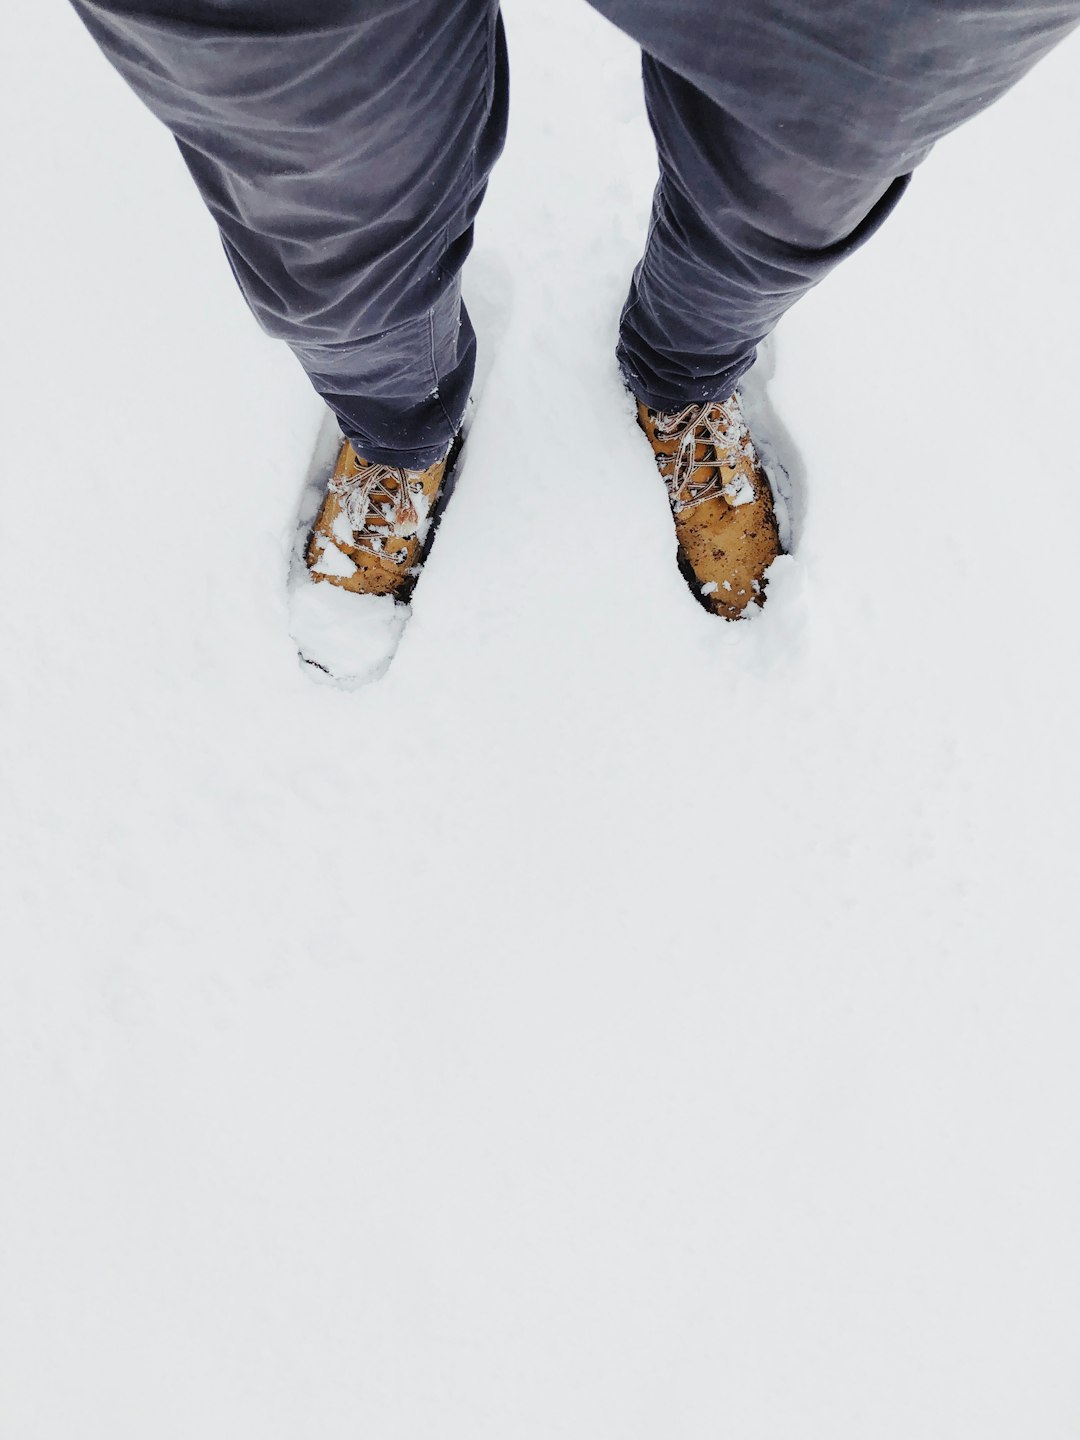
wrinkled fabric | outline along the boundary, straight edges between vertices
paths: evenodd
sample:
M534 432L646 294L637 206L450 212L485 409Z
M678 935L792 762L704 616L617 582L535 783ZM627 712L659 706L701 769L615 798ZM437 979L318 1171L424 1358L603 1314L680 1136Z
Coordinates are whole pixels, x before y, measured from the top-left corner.
M790 306L874 233L898 202L913 171L938 139L999 97L1080 22L1079 0L701 0L592 0L593 5L643 46L646 99L661 163L648 242L623 314L618 352L624 373L636 396L657 410L728 397L754 358L756 347Z
M171 131L216 222L239 286L264 329L286 341L364 458L420 468L438 459L459 427L472 380L476 339L460 296L460 274L486 184L505 137L508 89L506 48L494 0L72 0L111 62ZM632 279L618 339L619 363L634 395L657 410L728 396L781 315L884 222L933 142L1000 96L1080 21L1080 0L986 4L983 0L590 0L642 46L646 98L661 170L644 255Z
M474 219L505 134L507 99L506 50L495 0L151 0L73 0L92 34L134 89L171 131L220 230L228 261L254 314L267 332L287 342L365 459L423 468L442 456L461 423L473 375L476 337L460 297L460 271L471 245Z

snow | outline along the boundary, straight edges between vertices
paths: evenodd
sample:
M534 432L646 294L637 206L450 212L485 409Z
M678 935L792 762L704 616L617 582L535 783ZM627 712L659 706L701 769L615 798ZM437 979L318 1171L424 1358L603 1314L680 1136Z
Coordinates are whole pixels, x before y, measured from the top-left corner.
M290 599L289 631L303 659L349 688L381 678L393 657L410 614L410 606L395 603L389 596L355 596L335 585L306 581L294 585Z
M752 480L741 472L737 472L736 478L723 487L722 493L734 508L751 502L755 497L755 490Z
M321 534L316 541L322 552L311 569L318 574L347 578L354 574L357 567L335 544L326 540Z
M632 48L578 2L508 3L515 109L468 275L490 371L409 625L386 677L353 693L313 682L289 635L288 587L301 493L321 413L290 358L261 336L244 310L176 153L66 13L22 6L5 51L5 177L2 461L9 499L1 594L0 1415L12 1440L579 1437L1064 1440L1076 1434L1080 1189L1076 609L1077 198L1063 178L1080 141L1074 39L986 116L938 147L888 228L789 316L747 388L747 413L789 470L791 554L776 563L762 615L730 627L703 612L677 572L667 496L610 360L618 307L646 227L653 163Z
M354 533L346 514L343 510L339 510L335 516L331 529L336 538L346 544L354 543ZM353 566L352 570L345 573L351 574L357 567Z

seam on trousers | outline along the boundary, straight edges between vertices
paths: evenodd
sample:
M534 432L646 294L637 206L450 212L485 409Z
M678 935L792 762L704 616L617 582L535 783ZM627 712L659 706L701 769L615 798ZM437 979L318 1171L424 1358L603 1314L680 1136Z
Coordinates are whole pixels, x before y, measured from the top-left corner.
M640 308L642 281L646 273L646 265L653 236L659 222L661 211L665 203L662 176L657 183L642 255L633 277L634 291L634 299L621 315L620 326L626 325L636 310Z
M332 359L339 355L346 355L363 346L386 341L391 339L409 327L422 323L426 316L422 313L407 318L385 329L336 341L301 341L290 338L287 343L299 350L323 353Z
M431 368L435 386L434 395L452 433L456 433L458 426L447 410L442 393L442 378L439 371L436 350L435 323L436 304L428 313L428 323L430 358ZM449 223L442 232L442 253L444 256L449 245ZM455 284L461 283L455 278Z

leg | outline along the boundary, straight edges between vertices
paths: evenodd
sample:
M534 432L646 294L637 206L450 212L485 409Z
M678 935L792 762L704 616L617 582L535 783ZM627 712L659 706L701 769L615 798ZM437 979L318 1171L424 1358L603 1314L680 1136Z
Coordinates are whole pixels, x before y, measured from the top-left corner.
M362 457L391 464L422 468L442 456L460 425L473 373L475 337L460 299L459 272L471 244L473 222L505 133L507 59L495 0L243 0L72 0L85 23L117 69L171 131L219 228L230 264L253 313L270 334L286 340Z
M901 197L913 169L936 140L1000 96L1080 21L1080 0L1020 0L1008 7L991 0L883 0L871 6L834 0L593 0L594 5L643 44L646 96L661 163L649 239L623 314L618 357L637 398L658 410L673 410L692 401L725 400L753 359L757 345L795 301L875 231Z

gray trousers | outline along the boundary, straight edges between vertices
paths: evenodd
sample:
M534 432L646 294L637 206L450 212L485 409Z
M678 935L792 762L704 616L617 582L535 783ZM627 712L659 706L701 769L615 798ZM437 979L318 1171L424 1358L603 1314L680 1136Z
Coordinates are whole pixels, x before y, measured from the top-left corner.
M287 342L363 457L413 467L441 456L460 425L472 378L476 341L458 286L478 208L506 131L508 59L496 0L72 0L85 23L116 68L171 131L218 226L237 281L263 328ZM914 169L938 138L995 100L1080 21L1080 0L591 0L643 47L646 100L661 163L650 229L622 317L617 354L629 388L654 409L727 397L784 311L869 236L894 207Z

